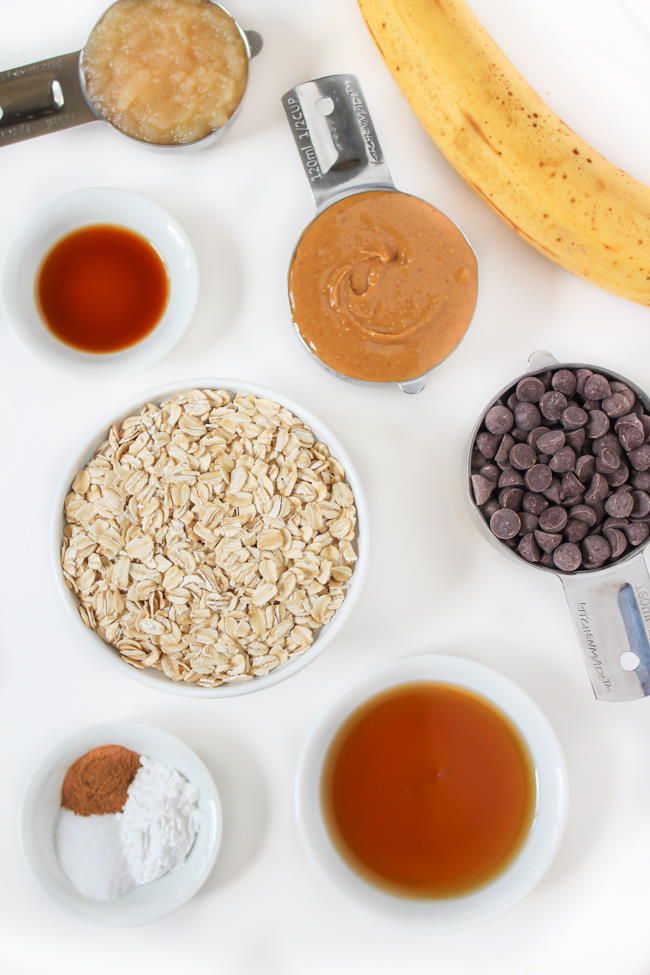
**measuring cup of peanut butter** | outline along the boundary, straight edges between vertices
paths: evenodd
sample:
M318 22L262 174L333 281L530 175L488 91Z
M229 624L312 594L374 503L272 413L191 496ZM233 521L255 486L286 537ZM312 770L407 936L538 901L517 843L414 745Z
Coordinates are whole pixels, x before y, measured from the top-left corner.
M6 145L91 121L104 120L128 137L147 145L166 148L204 147L224 135L239 112L248 81L249 61L262 48L261 36L253 31L244 31L225 8L212 0L116 0L94 26L83 50L0 72L0 145Z
M476 256L462 232L446 215L424 200L395 189L358 81L354 75L341 74L308 81L286 92L282 101L318 213L304 230L292 255L289 273L289 299L294 326L305 348L327 369L344 379L365 383L396 383L406 393L416 393L424 388L428 373L456 348L469 326L476 305L478 281Z

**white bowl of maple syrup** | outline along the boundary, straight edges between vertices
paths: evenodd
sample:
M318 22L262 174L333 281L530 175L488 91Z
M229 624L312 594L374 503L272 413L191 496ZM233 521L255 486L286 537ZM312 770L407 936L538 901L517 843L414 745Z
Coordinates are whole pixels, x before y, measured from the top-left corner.
M32 351L58 365L81 368L92 373L145 367L165 355L180 339L192 319L198 296L198 267L189 238L173 217L157 204L137 194L117 188L102 187L75 190L48 200L19 230L3 265L1 293L5 314L16 336Z
M482 923L500 915L528 894L543 877L559 846L566 820L568 791L563 752L548 720L528 695L506 677L471 660L434 654L398 658L373 669L345 694L311 732L303 751L296 774L295 803L299 829L308 854L339 888L365 906L402 920L422 922L430 932L448 932Z

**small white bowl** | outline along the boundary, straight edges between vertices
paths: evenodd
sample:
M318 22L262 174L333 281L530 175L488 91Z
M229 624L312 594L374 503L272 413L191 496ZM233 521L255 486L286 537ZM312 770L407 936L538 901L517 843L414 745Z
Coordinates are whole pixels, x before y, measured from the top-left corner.
M20 816L20 841L25 858L42 886L65 907L91 923L119 927L142 925L168 915L191 899L204 883L212 869L221 843L222 813L218 791L210 773L203 763L189 747L172 735L152 727L128 722L117 722L98 725L78 732L59 744L37 769L24 796ZM90 750L106 744L117 744L161 761L180 772L199 788L199 806L203 818L193 847L182 866L151 883L137 887L119 899L103 902L90 900L82 896L67 879L59 864L55 848L55 826L60 807L61 787L66 771L75 760Z
M62 491L56 502L52 522L52 547L55 577L66 605L72 613L80 640L127 675L155 689L196 698L219 698L243 695L272 686L301 670L317 657L339 632L357 600L367 570L369 541L368 508L359 477L346 450L335 435L315 415L287 397L265 387L230 379L194 378L157 387L114 412L100 430L80 452L63 477ZM268 674L240 682L229 683L213 688L198 687L194 684L173 681L154 668L138 669L126 663L116 650L83 624L78 613L78 601L64 581L60 559L64 522L63 512L64 502L74 476L89 460L98 446L104 441L109 427L141 409L148 402L158 402L181 391L194 388L225 389L233 394L242 393L270 399L282 405L307 424L343 466L349 484L353 492L358 515L357 534L357 559L344 601L330 622L323 626L308 649L293 656Z
M370 671L346 694L312 733L303 751L296 774L295 803L299 828L306 847L315 860L342 889L372 909L388 912L396 918L420 921L432 932L447 932L486 921L501 914L522 898L538 883L553 859L561 838L567 814L567 787L565 763L560 745L550 724L538 707L517 685L491 669L466 659L431 654L395 659ZM352 870L343 859L331 839L322 815L321 782L323 764L333 737L347 717L365 701L389 687L419 681L432 681L462 686L482 695L506 714L519 730L529 749L534 765L537 793L533 823L522 849L508 868L487 885L465 896L443 899L420 899L397 896L374 886Z
M146 198L121 189L105 187L75 190L50 199L24 223L15 238L5 260L0 290L5 314L17 337L33 352L57 364L96 374L112 370L142 368L162 357L176 344L187 328L194 313L198 295L198 270L195 254L188 238L180 226L165 210ZM165 264L169 282L168 301L160 321L150 334L134 345L115 353L86 353L73 348L56 338L45 325L38 309L35 293L36 277L43 258L58 240L80 227L96 224L110 224L125 227L145 237L153 246Z

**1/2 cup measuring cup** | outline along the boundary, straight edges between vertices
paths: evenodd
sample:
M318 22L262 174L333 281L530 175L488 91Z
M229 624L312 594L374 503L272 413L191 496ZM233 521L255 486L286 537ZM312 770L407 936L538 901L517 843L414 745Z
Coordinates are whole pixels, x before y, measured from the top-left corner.
M0 146L16 143L41 135L97 120L110 122L93 103L88 94L83 69L84 49L0 72ZM165 144L149 142L121 133L134 141L159 148L174 149L208 146L218 139L229 129L239 112L247 85L247 81L238 105L226 123L205 136L192 142ZM208 0L231 19L243 43L248 61L262 49L262 38L254 31L244 31L223 5ZM95 31L108 11L110 6L92 30Z
M474 252L458 227L430 203L395 189L357 77L343 74L308 81L290 90L281 98L318 213L302 234L292 256L289 274L289 297L295 328L305 348L326 368L342 378L358 382L393 382L411 394L423 389L429 372L452 352L460 342L473 316L477 295L477 267Z
M472 454L477 435L483 427L487 411L514 389L520 381L530 377L539 377L551 370L590 370L613 381L622 383L634 393L646 411L650 413L650 398L633 383L610 370L582 363L561 363L548 352L537 352L530 357L528 371L507 385L484 409L472 433L467 462L468 494L471 507L482 534L500 551L519 562L545 572L551 572L559 578L562 584L594 693L598 700L614 702L636 700L650 695L650 580L644 552L650 539L650 533L642 543L613 558L603 567L570 572L528 561L496 537L490 529L471 490Z

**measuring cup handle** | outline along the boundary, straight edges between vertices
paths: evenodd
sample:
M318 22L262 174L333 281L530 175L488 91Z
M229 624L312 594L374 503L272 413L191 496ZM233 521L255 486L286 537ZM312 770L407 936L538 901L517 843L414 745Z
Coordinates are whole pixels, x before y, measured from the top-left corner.
M317 208L321 209L347 194L364 189L394 188L358 79L354 75L339 74L308 81L288 91L281 99Z
M79 60L81 51L64 55L0 72L0 145L13 144L45 133L78 125L98 118L86 100L81 86Z
M639 551L621 564L597 571L593 575L561 576L562 583L596 697L603 701L628 701L650 696L650 577L643 552Z

